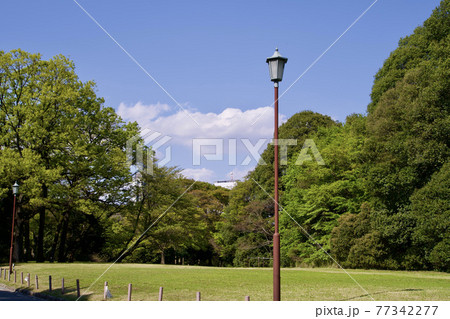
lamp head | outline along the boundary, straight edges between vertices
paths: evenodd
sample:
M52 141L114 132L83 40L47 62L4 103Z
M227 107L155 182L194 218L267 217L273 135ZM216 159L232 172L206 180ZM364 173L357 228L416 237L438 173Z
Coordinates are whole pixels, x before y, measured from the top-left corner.
M282 81L284 69L284 65L286 64L288 59L284 57L282 57L278 51L278 47L272 57L266 58L266 61L269 65L269 70L271 81L275 82L276 83Z
M18 195L19 191L19 185L16 181L15 183L12 187L13 191L13 195Z

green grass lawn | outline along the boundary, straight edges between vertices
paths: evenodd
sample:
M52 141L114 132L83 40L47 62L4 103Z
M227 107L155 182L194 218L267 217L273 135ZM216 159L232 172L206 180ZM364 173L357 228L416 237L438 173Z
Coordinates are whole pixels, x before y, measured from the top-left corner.
M76 300L76 279L80 280L81 292L86 294L82 300L101 300L103 296L103 284L107 281L114 300L126 300L128 283L133 283L132 300L158 300L159 287L164 287L164 300L195 300L197 291L201 292L202 300L243 300L248 295L254 300L272 300L272 270L268 268L227 268L138 264L115 264L94 284L95 280L108 268L110 264L84 263L60 264L40 263L16 264L17 283L1 277L0 283L16 288L27 287L20 284L20 272L31 273L31 290L35 290L34 283L35 274L39 276L39 291L61 297L61 280L64 276L66 290L65 299ZM376 300L450 300L450 274L433 272L355 270L348 270L352 277ZM330 268L309 269L287 268L281 270L281 294L283 300L371 300L369 296L346 274L342 270ZM48 292L48 275L53 277L53 293ZM4 271L8 265L2 265Z

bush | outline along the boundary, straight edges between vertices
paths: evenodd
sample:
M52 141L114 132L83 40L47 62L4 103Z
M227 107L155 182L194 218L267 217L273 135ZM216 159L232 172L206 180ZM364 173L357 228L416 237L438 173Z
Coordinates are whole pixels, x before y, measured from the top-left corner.
M384 253L384 247L381 241L380 233L376 232L369 233L360 238L356 239L354 244L350 250L347 261L347 266L353 268L363 268L367 269L374 268L381 268L382 260Z
M435 269L443 271L448 272L450 271L450 238L448 237L436 245L430 254L429 259L430 263L434 266Z

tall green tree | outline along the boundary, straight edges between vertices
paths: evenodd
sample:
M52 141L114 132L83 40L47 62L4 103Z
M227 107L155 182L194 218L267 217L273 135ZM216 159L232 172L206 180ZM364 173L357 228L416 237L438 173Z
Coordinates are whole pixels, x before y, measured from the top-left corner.
M450 1L444 0L434 11L430 18L426 20L422 26L417 28L412 35L400 40L399 46L390 56L376 75L372 92L372 101L369 106L368 127L367 160L372 167L368 172L368 189L373 190L372 196L379 199L379 204L393 211L408 204L408 200L414 190L425 185L433 174L446 162L450 153L450 7Z
M285 209L281 214L282 237L282 256L286 264L304 264L323 265L331 262L327 255L319 248L317 244L323 247L326 251L330 250L329 241L331 232L336 225L339 217L346 213L357 213L365 198L362 178L361 155L365 137L365 117L358 115L353 115L348 117L345 124L320 128L317 133L311 136L323 160L324 165L320 165L315 160L307 161L300 164L297 160L299 154L292 155L287 172L283 179L286 190L281 201ZM310 158L315 159L311 153Z
M262 257L270 258L272 250L274 204L272 198L274 190L274 178L273 174L274 156L273 144L269 144L262 154L260 162L253 171L248 174L246 180L236 186L230 194L230 201L219 224L219 232L215 235L221 256L228 264L241 265L248 265L249 258ZM312 136L322 127L331 127L337 125L331 118L311 111L303 111L292 116L287 122L282 124L279 129L279 139L293 140L297 145L286 145L286 158L282 160L288 162L294 155L298 155L306 139ZM280 188L282 198L285 187L284 180L280 178ZM280 177L285 173L288 166L283 163L280 170Z
M338 226L332 234L332 247L337 248L336 257L350 267L405 269L448 269L448 241L444 234L425 235L425 229L432 232L437 230L434 225L442 225L444 230L448 226L442 221L449 217L445 202L449 189L446 183L436 184L446 173L450 150L450 7L450 1L444 0L428 19L409 36L399 41L399 48L393 52L376 75L372 93L372 101L368 108L367 135L363 153L364 187L368 195L365 213L357 217L351 215L341 218ZM348 232L350 228L365 230L357 232Z
M22 252L29 256L33 253L36 260L41 261L45 258L53 259L58 246L58 259L64 261L69 254L72 258L87 258L87 251L93 251L92 243L84 237L97 231L88 227L80 232L80 221L93 226L100 217L94 213L100 211L100 205L115 203L131 176L126 163L125 150L126 140L138 133L137 124L124 124L111 108L104 108L102 99L96 96L94 82L81 82L76 75L73 62L60 55L46 61L38 54L31 54L18 49L8 53L0 52L0 90L1 170L8 172L2 179L1 194L6 195L12 180L17 180L21 185L20 210L17 216L16 259L22 259ZM71 222L79 227L68 228ZM81 220L74 216L82 216ZM46 219L51 217L51 223Z

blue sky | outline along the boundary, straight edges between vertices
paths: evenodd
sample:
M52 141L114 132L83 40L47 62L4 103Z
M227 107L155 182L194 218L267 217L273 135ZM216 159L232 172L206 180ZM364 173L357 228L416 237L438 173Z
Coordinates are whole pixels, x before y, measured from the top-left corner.
M276 46L289 59L279 91L284 92L375 0L260 1L135 1L77 0L79 4L97 20L181 106L183 110L101 30L73 0L52 0L44 1L16 0L2 3L2 18L0 22L0 50L7 51L17 48L32 52L40 52L46 59L58 54L68 55L75 63L77 73L82 81L95 80L98 86L98 95L105 98L105 105L114 107L125 120L137 120L142 127L157 131L173 138L156 151L162 158L166 148L170 146L172 155L168 165L177 165L184 169L187 176L207 181L222 180L233 170L235 178L240 178L257 163L253 157L248 165L239 165L249 154L241 139L249 139L254 146L260 138L269 141L273 130L272 115L273 86L269 79L265 58L271 56ZM427 18L438 4L438 0L379 0L280 100L280 112L284 120L296 113L306 109L326 114L342 122L350 113L364 113L369 102L373 77L384 61L396 47L399 39L409 34ZM192 138L224 138L224 160L208 161L202 158L201 165L192 165ZM233 137L237 139L237 165L229 165L228 144Z

